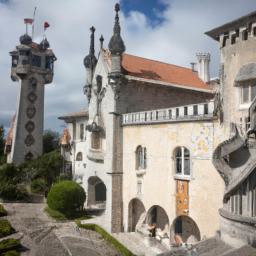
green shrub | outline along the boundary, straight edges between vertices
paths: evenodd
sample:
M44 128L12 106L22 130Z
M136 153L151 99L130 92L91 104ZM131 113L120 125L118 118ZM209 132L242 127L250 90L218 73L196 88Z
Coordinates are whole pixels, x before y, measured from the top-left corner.
M44 179L45 180L48 187L49 187L49 189L53 182L55 182L57 178L60 174L60 171L62 167L62 161L63 163L62 157L59 151L56 150L49 153L47 153L37 158L27 162L22 165L21 168L28 175L30 179L34 180L40 178Z
M12 164L4 164L0 166L0 180L1 184L9 183L13 184L17 184L21 182L24 178L25 173L23 171L21 168L19 168Z
M8 220L4 219L0 219L0 238L4 237L11 234L15 232L15 231L11 225Z
M29 199L29 195L28 192L25 187L21 185L17 185L9 183L4 183L6 184L1 184L0 191L0 197L4 199L5 200L27 200Z
M31 191L34 193L39 193L44 194L45 190L46 192L47 186L45 180L41 178L40 178L33 180L31 183Z
M1 256L20 256L20 252L19 252L15 250L11 250L9 251L8 251L4 253L1 254Z
M16 239L11 238L9 239L5 239L1 241L0 242L0 253L3 253L11 250L15 250L19 248L21 246L20 241Z
M48 194L47 201L48 206L52 209L60 212L64 214L65 216L70 217L76 215L76 213L82 210L86 197L84 189L78 184L76 182L72 181L61 181L53 185Z
M4 207L4 206L0 204L0 217L7 216L7 212Z
M111 244L124 256L136 256L130 251L122 244L112 236L105 230L101 227L95 224L81 224L81 222L80 221L76 221L76 225L77 223L78 227L83 228L89 230L91 230L95 231L101 235L107 242Z
M56 210L54 210L48 207L46 207L45 210L46 213L51 217L57 220L64 221L62 220L67 220L66 216L60 212Z

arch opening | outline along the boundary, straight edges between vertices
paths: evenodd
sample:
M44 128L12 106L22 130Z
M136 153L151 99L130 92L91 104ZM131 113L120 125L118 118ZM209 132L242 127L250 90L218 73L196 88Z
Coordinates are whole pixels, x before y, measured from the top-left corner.
M87 203L87 207L92 210L93 208L96 212L98 209L98 212L102 212L105 210L106 206L106 198L107 200L106 191L107 193L106 187L104 183L100 178L96 176L93 176L88 179L88 184Z
M139 199L135 198L129 202L128 209L128 232L133 232L137 230L137 226L145 220L141 220L143 217L146 211L145 212L145 208L143 204Z
M187 216L182 215L180 216L179 216L175 219L174 220L171 227L171 233L170 235L172 244L173 243L177 243L177 240L181 242L186 243L192 244L197 242L201 240L200 233L200 231L197 225L193 219Z

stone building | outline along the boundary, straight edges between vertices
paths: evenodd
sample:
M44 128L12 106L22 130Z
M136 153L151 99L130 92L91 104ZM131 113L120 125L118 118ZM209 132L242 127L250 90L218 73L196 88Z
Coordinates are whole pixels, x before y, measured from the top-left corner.
M43 146L43 135L44 113L44 85L52 82L53 76L53 64L56 58L50 47L49 43L45 37L40 44L32 42L32 38L27 34L25 34L20 37L20 43L14 51L10 52L12 59L11 78L13 81L17 81L21 80L20 92L18 98L16 116L15 121L13 121L9 138L11 138L6 146L7 159L9 163L20 164L26 160L38 157L42 154Z
M60 141L61 150L61 154L63 157L65 162L63 168L63 173L69 176L71 174L74 180L75 180L79 183L82 183L83 176L86 171L86 137L87 137L85 128L87 124L88 120L88 111L78 111L80 112L75 112L64 115L57 119L64 120L67 126L63 131Z
M210 54L206 53L197 53L197 70L193 64L191 69L143 58L125 53L125 46L120 33L119 14L119 5L115 6L116 13L113 33L107 49L103 48L104 38L100 37L100 51L97 59L95 55L94 42L95 27L91 27L91 41L89 54L85 57L86 81L84 92L89 101L85 151L86 165L83 176L83 185L87 193L86 208L98 208L102 212L103 224L108 231L117 232L137 232L149 236L154 228L156 238L167 246L177 241L177 234L183 242L190 243L215 236L217 230L222 239L233 247L239 247L245 244L255 245L255 164L255 122L256 66L255 62L256 12L224 25L206 33L219 42L221 51L220 78L211 79L209 75Z
M256 81L256 11L205 33L215 40L219 42L221 61L220 65L221 71L221 75L220 79L221 83L219 98L218 110L221 114L222 118L222 122L221 129L224 135L223 141L217 147L213 155L213 163L225 182L225 191L223 200L224 206L220 209L221 229L221 238L226 242L233 246L238 247L245 244L249 244L255 247L256 243L256 231L255 227L256 215L256 154L255 150L256 146L255 127Z
M194 241L214 235L219 226L217 209L221 206L224 187L223 181L218 175L211 162L211 157L215 143L213 136L213 132L218 126L214 111L214 91L209 84L209 54L198 53L198 71L191 69L147 59L125 53L125 46L120 34L119 13L119 5L115 5L116 14L113 35L106 50L103 45L103 37L99 38L101 44L98 60L95 56L94 41L95 28L91 27L91 42L89 54L85 57L84 62L86 70L86 83L84 90L89 102L89 118L87 127L86 168L83 177L83 185L88 194L87 207L98 207L104 211L103 216L105 220L104 225L106 229L113 232L134 231L147 232L148 227L156 222L158 235L165 237L169 241L179 231L184 240ZM209 210L210 214L200 210L202 201ZM209 215L212 220L212 226L207 225Z

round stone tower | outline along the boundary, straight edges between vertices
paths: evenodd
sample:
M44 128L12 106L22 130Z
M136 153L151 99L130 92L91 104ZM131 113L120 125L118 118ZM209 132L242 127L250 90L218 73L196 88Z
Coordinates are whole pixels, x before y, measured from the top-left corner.
M25 161L42 155L43 147L43 136L44 114L44 85L52 82L53 76L53 64L56 58L46 38L44 38L40 44L32 42L32 38L26 33L20 37L20 43L13 52L9 52L12 58L11 77L12 81L17 81L21 80L20 90L17 102L16 120L13 131L13 139L11 151L7 161L17 165L22 163Z

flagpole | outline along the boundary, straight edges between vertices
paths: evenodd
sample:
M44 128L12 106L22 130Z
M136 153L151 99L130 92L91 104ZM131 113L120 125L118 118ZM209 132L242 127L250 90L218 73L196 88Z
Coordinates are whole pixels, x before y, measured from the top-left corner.
M37 7L34 8L33 18L32 31L32 42L33 40L34 34L34 30L35 16Z

